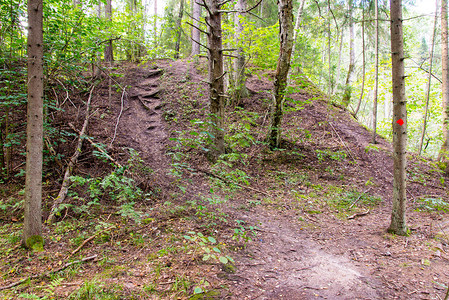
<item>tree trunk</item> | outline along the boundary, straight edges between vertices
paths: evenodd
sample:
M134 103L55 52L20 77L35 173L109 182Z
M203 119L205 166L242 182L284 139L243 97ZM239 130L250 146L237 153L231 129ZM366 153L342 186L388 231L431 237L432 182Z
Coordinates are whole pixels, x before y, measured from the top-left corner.
M225 153L224 144L224 83L223 64L222 41L221 14L218 0L207 0L207 5L209 14L207 19L209 26L208 42L209 52L209 87L210 109L211 119L212 123L211 128L212 135L214 136L214 148L211 153L213 158L216 158L220 155Z
M442 38L441 36L442 58L442 99L443 121L443 144L441 148L438 156L438 160L446 162L446 172L449 172L448 164L449 144L448 126L449 118L448 110L449 104L449 64L448 41L448 0L442 0L441 15L441 30Z
M424 115L423 124L421 135L418 152L418 155L421 155L422 148L426 130L427 121L430 96L431 83L432 73L432 69L434 53L434 49L436 32L437 23L438 19L438 15L439 5L438 0L436 0L436 7L435 12L434 25L432 35L432 42L430 51L429 55L430 57L428 77L427 87L426 94L426 102Z
M291 59L294 61L295 59L296 48L298 32L299 32L299 29L301 22L305 0L302 0L301 3L300 7L297 14L294 30L293 40L292 57ZM288 77L287 84L290 85L291 83L291 71L288 75Z
M184 0L180 0L180 5L178 17L177 22L177 28L178 32L177 33L177 37L175 47L175 54L174 58L177 59L179 59L180 46L182 29L181 26L183 16L184 8Z
M271 149L278 148L280 144L281 128L281 122L283 114L283 105L285 98L285 91L287 82L287 78L290 66L290 62L293 45L293 15L292 0L278 0L278 11L280 26L279 36L280 38L280 50L274 82L273 100L274 100L271 119L269 142Z
M36 248L42 248L43 244L42 231L42 213L41 209L42 195L42 173L43 151L43 0L28 0L28 82L27 127L27 143L25 193L24 220L24 226L22 244L29 249Z
M112 39L110 39L106 44L105 50L104 53L104 60L107 62L111 62L114 60L113 55ZM109 23L113 22L112 21L112 5L111 0L107 0L106 2L105 9L105 16Z
M365 65L366 61L365 56L365 13L364 4L363 2L361 3L362 7L362 82L361 91L357 106L354 112L355 117L356 116L360 108L361 103L363 99L365 82Z
M407 235L407 230L405 217L406 209L406 155L407 133L407 117L405 91L404 68L403 34L402 21L402 0L390 0L391 30L392 75L393 107L393 116L392 120L394 153L393 154L394 163L393 167L394 171L393 186L393 205L391 217L391 222L388 231L399 235Z
M374 0L375 8L375 77L374 88L373 115L373 126L372 143L376 145L377 118L378 94L378 77L379 55L379 33L378 10L378 0Z
M235 60L234 72L235 70L234 78L235 88L234 99L236 104L238 105L241 99L250 95L246 87L245 64L245 55L241 43L241 37L243 33L243 25L241 19L245 10L245 0L237 0L235 7L236 12L234 16L235 32L235 38L237 46L237 57Z
M343 106L347 108L350 103L352 91L352 79L354 71L355 64L354 41L354 33L353 10L353 0L349 0L348 2L349 8L348 10L349 14L349 28L350 36L349 49L350 55L349 53L350 59L349 66L346 80L344 93L342 101Z
M200 54L200 46L199 44L201 36L201 32L195 27L198 27L198 29L200 25L199 21L201 17L201 13L202 7L196 2L201 0L193 0L193 13L192 11L193 23L194 27L192 27L192 50L191 55L192 57L196 56Z
M157 1L159 0L154 0L154 22L153 26L154 36L154 46L156 49L157 45L157 24L158 12ZM196 1L198 0L193 0Z

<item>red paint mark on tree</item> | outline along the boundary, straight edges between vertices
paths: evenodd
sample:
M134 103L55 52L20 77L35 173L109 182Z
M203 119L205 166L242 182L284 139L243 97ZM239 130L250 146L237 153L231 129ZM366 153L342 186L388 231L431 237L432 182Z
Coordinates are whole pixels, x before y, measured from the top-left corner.
M397 120L396 123L398 123L401 127L404 123L404 121L401 119Z

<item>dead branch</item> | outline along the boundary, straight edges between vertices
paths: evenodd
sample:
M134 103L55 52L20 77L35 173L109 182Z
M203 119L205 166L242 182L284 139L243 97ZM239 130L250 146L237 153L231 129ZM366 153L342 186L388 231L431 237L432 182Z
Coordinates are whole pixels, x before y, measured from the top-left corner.
M246 13L250 12L261 4L262 0L259 0L259 2L257 2L254 6L250 8L243 12Z
M26 282L30 280L46 277L59 272L67 268L72 265L80 263L83 263L94 259L97 258L97 255L93 255L73 262L67 263L63 266L53 271L50 271L43 274L37 275L33 275L16 282L11 284L7 286L0 287L0 291L12 288Z
M47 219L47 224L52 224L55 219L55 214L56 210L61 203L63 203L67 195L70 182L70 178L72 174L72 171L78 160L79 155L80 155L83 143L86 130L88 126L90 113L89 115L90 110L92 95L95 86L92 86L86 106L86 115L81 132L80 132L77 145L75 151L70 160L67 166L62 184L60 191L53 204L50 213L49 217Z
M227 3L231 2L232 1L234 0L226 0L224 1L223 1L219 3L218 4L219 8L220 7L226 4Z
M74 255L75 254L82 248L90 241L94 239L94 238L100 234L109 230L115 228L115 226L112 226L103 230L99 231L90 237L85 240L80 246L73 251L71 253L67 258L67 259Z
M190 15L188 11L184 10L184 14L185 13L192 19L202 24L207 26L208 25L204 22L202 22L202 21L195 18L191 15Z
M372 187L370 187L361 194L359 196L349 207L350 210L359 200L360 200L362 196L368 192L371 188Z
M123 110L124 104L124 96L126 92L126 88L124 88L122 93L121 100L121 107L120 112L118 116L114 131L114 135L109 145L110 149L112 146L112 145L116 138L117 132L118 127Z
M242 188L244 188L267 196L271 196L269 194L263 191L247 186L242 185L238 183L232 182L222 177L212 173L206 170L204 170L196 168L194 169L195 168L182 167L185 169L191 172L201 172L211 177L213 177L222 181L228 184L234 184Z
M198 27L194 25L189 22L187 22L185 23L191 26L203 33L207 35L211 34L210 33L201 29Z
M192 38L191 39L192 41L207 49L208 50L210 50L210 48L197 41Z
M206 1L204 0L202 0L203 4L202 4L198 2L196 3L199 4L201 6L205 7L211 17L213 15L210 9L206 3Z
M117 166L117 167L122 168L122 165L119 163L113 158L104 150L97 144L93 142L90 138L87 138L87 141L99 151L107 158ZM74 124L69 123L70 128L79 134L81 133L72 125Z
M359 213L357 213L353 215L347 217L347 219L355 219L357 217L364 216L368 214L369 214L370 210L368 209L367 211Z

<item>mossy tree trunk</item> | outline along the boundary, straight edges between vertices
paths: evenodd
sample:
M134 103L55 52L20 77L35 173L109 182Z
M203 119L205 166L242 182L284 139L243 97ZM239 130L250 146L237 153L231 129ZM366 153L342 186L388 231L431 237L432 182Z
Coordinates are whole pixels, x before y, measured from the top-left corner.
M285 92L286 90L288 73L290 68L290 62L293 45L293 11L292 0L278 0L278 11L280 26L279 36L280 38L280 50L274 82L273 101L274 99L273 105L269 138L269 144L272 149L279 147L281 138L281 122L283 114L283 104L285 100Z
M407 235L407 229L405 217L406 209L406 156L407 134L407 118L405 88L404 62L402 15L402 0L390 0L391 30L392 75L393 107L393 118L392 122L393 132L393 142L394 150L393 157L394 161L393 194L393 204L391 218L391 222L388 230L393 233L400 235Z
M43 150L43 0L28 0L28 75L27 136L25 194L24 219L24 227L22 244L28 248L34 248L36 243L42 244L42 214L41 210L42 194L42 172Z

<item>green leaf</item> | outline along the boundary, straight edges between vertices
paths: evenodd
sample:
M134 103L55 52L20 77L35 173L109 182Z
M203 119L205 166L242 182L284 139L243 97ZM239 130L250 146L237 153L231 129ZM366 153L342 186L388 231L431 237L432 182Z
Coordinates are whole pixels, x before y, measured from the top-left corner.
M221 263L226 264L228 263L228 259L226 257L222 256L221 257L220 255L219 260Z
M210 242L215 244L216 243L216 239L210 236L209 235L208 239Z
M221 252L217 247L214 247L213 250L214 251L218 253L222 253Z
M194 294L198 294L203 293L203 292L202 288L199 287L195 287L194 292Z
M206 260L210 259L211 256L209 254L205 254L207 255L204 255L202 259L204 260L202 261L208 261Z

